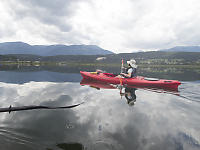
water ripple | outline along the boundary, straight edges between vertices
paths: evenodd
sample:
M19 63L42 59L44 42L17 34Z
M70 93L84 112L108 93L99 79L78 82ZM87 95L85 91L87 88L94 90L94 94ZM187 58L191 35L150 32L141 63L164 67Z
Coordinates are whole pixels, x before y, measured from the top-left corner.
M34 139L26 134L23 134L22 132L15 130L17 129L5 127L0 127L0 136L4 138L3 139L9 142L9 143L13 143L23 145L28 145L32 147L37 145L34 141Z

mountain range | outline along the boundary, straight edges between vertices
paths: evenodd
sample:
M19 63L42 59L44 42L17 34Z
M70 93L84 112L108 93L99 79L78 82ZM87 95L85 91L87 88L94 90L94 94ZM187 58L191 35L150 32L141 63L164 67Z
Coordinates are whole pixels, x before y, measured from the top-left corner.
M173 52L200 52L200 46L177 46L172 48L166 49L162 49L159 51Z
M30 45L26 43L22 42L3 42L5 43L0 43L0 55L15 54L28 54L42 56L48 56L67 55L101 55L114 54L114 53L108 50L103 49L95 45L60 45L62 44L54 45ZM166 49L162 49L157 51L166 52L200 52L200 46L177 46L172 48Z
M26 43L20 42L3 42L5 43L0 43L0 53L1 55L12 54L28 54L44 56L67 55L100 55L113 54L113 52L103 49L95 45L30 45Z

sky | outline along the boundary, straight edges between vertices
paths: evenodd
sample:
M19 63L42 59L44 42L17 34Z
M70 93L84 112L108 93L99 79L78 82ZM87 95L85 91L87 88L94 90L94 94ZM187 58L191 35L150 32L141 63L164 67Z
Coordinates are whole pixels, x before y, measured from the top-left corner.
M21 41L33 45L46 44L44 45L59 44L71 45L76 44L97 45L103 48L117 53L128 52L144 51L162 49L178 46L196 46L200 45L200 0L52 0L0 0L0 42L6 42Z

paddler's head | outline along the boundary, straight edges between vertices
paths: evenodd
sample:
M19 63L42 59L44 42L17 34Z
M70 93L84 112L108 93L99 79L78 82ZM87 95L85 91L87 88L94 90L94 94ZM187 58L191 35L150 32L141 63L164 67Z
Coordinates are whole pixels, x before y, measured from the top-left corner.
M132 67L135 68L137 68L136 61L134 59L129 59L131 60L127 61L127 64Z

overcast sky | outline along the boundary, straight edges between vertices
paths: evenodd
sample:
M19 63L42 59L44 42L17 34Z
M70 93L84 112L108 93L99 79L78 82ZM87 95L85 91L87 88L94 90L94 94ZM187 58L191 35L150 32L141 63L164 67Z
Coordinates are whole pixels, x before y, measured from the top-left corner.
M178 46L200 45L200 0L0 0L0 42L15 41L20 41L32 44L64 44L68 45L75 44L90 44L99 46L117 53L122 52L131 52L141 50L151 50L167 48Z

